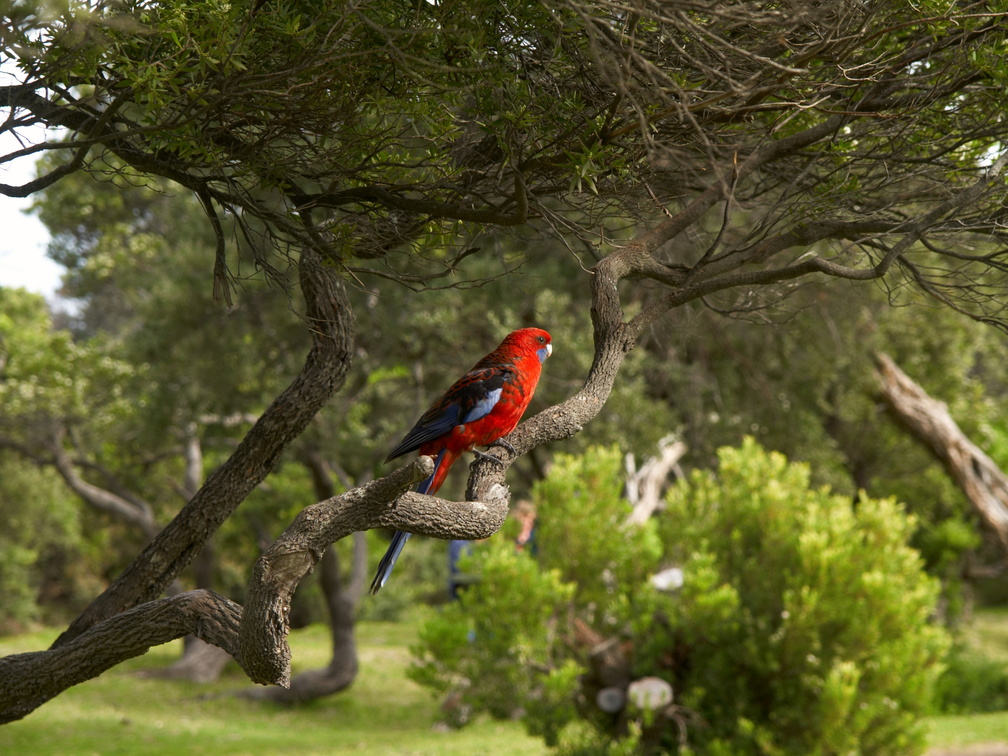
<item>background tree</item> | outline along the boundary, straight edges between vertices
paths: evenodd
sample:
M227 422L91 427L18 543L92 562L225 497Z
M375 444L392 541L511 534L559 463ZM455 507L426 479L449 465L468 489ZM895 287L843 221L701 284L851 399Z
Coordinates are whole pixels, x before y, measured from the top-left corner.
M215 233L214 284L220 298L232 302L238 255L246 255L278 282L294 264L303 300L293 300L314 340L302 369L188 504L48 651L4 662L5 717L19 716L63 687L185 625L229 649L253 680L286 683L289 670L284 634L288 595L322 555L321 541L380 524L446 536L480 537L503 520L502 467L478 465L467 494L489 506L456 504L443 522L414 497L398 495L425 471L423 461L304 513L260 561L244 612L208 592L150 604L237 507L350 374L355 317L346 282L383 278L416 288L437 286L479 254L485 226L511 227L527 246L549 233L570 246L562 269L590 286L594 358L580 390L523 425L510 439L518 454L576 433L605 406L628 351L673 308L696 301L733 313L765 309L803 278L883 279L895 298L910 288L981 321L1003 325L1004 123L997 104L1004 87L1005 14L982 4L835 1L800 6L642 3L632 8L581 2L528 6L453 4L343 6L96 2L53 11L46 6L17 5L1 42L22 67L23 82L0 89L8 132L39 124L62 129L5 157L52 152L53 168L24 187L0 187L7 195L29 195L74 173L107 171L111 156L134 172L170 179L197 196ZM105 654L42 690L5 686L8 680L38 679L31 666L60 670L95 642ZM147 623L153 611L175 611L175 622ZM133 646L108 644L128 625ZM227 248L231 222L242 252Z

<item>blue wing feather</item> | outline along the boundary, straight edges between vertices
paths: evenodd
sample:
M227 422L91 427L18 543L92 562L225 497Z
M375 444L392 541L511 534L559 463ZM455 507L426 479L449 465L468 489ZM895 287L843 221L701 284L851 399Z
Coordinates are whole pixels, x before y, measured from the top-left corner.
M387 462L419 448L425 443L440 437L450 432L453 427L459 424L460 406L456 403L451 403L441 407L433 408L423 415L417 423L390 453L386 459ZM435 414L434 409L440 410Z
M467 423L474 422L484 417L490 413L501 397L503 388L496 388L488 393L468 410L462 418L462 424Z
M419 448L424 444L446 435L456 426L475 421L489 414L500 399L504 383L514 375L508 366L492 366L473 370L453 385L440 400L424 413L414 426L385 459L389 461Z

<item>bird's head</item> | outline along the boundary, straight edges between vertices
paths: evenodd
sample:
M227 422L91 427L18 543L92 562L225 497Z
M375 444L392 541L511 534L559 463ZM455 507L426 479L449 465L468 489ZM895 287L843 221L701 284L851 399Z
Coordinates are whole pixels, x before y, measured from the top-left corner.
M535 354L540 362L544 362L552 353L551 335L546 331L536 328L524 328L512 332L505 340L505 345Z

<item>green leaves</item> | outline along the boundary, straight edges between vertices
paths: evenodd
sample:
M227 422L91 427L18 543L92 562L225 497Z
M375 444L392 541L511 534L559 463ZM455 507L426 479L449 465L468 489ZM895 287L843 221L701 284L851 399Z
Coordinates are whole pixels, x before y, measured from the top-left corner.
M463 600L454 602L426 621L421 629L419 645L413 649L417 662L409 675L416 681L443 692L454 691L480 710L486 710L499 717L509 717L529 700L538 696L543 671L547 671L550 696L568 706L573 668L569 665L554 671L552 645L556 637L558 621L573 592L574 586L562 582L558 571L541 571L528 554L515 552L510 543L498 538L497 544L484 550L475 558L464 559L459 567L464 573L478 568L481 581L465 588Z
M727 738L733 716L759 723L761 710L771 714L764 735L782 753L911 753L917 741L913 721L924 711L947 644L941 629L927 623L936 603L938 584L924 574L919 555L906 544L915 525L894 501L862 498L852 507L850 500L823 489L809 490L807 469L762 450L749 439L740 449L722 449L717 474L696 473L687 484L676 485L669 497L669 523L677 523L674 541L686 554L684 600L672 623L689 637L712 626L709 613L688 603L696 590L707 593L714 567L722 587L730 586L738 598L739 634L731 644L696 644L689 671L680 684L692 707L713 712ZM745 687L726 694L727 678L716 683L729 660Z
M129 405L118 389L122 382L136 374L138 368L114 357L99 343L82 345L75 342L68 331L54 330L44 299L21 290L0 288L0 400L5 409L0 424L15 433L24 432L28 418L88 418L99 423L112 421L113 416L130 412Z
M739 448L720 449L718 470L695 473L669 490L667 511L642 530L623 526L628 510L621 496L618 450L594 448L578 458L558 456L546 480L536 486L538 567L501 538L477 550L473 562L482 579L463 598L427 623L418 653L422 663L417 679L502 716L500 697L525 706L530 730L569 748L569 753L612 752L644 743L675 751L679 732L674 716L701 717L706 726L688 729L689 754L913 754L923 742L917 719L925 710L948 643L944 631L929 622L938 594L937 582L925 575L919 555L906 544L915 526L895 501L845 497L809 485L809 470L747 440ZM634 679L654 675L671 683L678 708L639 722L629 738L596 710L588 685L605 656L585 658L601 642L619 643L632 662L624 672ZM656 570L681 565L685 584L675 593L659 593L648 580ZM586 737L580 718L594 724L595 737Z
M621 454L617 448L592 447L579 455L556 454L549 475L533 487L532 498L540 512L537 533L541 563L544 568L558 570L565 580L576 587L576 600L579 605L603 607L611 603L614 596L633 597L657 568L662 549L653 522L637 527L627 527L625 522L630 510L622 495ZM600 627L618 625L623 617L611 616L601 610L589 620Z

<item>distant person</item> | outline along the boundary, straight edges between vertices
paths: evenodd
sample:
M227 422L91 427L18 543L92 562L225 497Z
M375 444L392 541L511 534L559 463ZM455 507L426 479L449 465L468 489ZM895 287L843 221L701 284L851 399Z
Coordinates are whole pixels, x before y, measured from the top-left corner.
M534 504L527 500L522 500L516 506L511 514L521 527L515 541L517 552L527 551L531 557L537 556L536 529L537 512Z
M448 589L451 600L459 600L461 590L473 581L472 577L461 572L458 567L458 562L462 556L472 552L472 540L449 540L448 545L448 564L449 570Z

